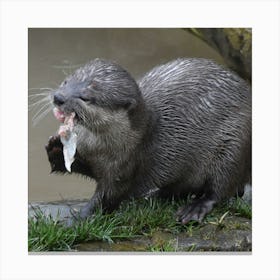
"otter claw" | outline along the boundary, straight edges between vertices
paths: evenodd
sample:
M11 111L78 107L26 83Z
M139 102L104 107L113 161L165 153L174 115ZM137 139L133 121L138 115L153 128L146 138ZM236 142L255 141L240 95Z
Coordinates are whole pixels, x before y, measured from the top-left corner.
M201 198L203 199L199 199L184 207L180 208L176 214L177 215L177 219L176 220L181 222L182 224L186 224L191 221L196 221L200 223L202 223L201 222L205 216L207 214L212 210L214 205L217 201L205 198Z

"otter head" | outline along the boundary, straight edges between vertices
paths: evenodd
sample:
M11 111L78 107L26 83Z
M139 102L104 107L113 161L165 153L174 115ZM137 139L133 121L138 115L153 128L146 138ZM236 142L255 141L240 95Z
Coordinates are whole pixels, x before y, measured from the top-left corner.
M52 95L54 104L56 108L55 117L63 122L66 116L75 112L75 119L74 121L89 129L94 132L100 132L105 131L114 125L124 122L124 119L129 122L137 120L137 113L144 106L141 94L137 84L130 74L118 65L108 61L99 59L95 59L77 70L70 76L65 79L60 86ZM136 123L140 123L138 120Z

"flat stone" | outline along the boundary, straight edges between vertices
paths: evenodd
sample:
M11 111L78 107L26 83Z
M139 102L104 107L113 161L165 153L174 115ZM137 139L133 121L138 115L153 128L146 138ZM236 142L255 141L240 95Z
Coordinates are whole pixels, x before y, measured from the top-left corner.
M36 213L40 212L44 214L46 216L50 216L55 220L63 220L66 218L71 217L70 211L72 210L77 211L84 205L85 205L87 201L85 200L68 200L70 201L65 201L45 202L41 202L29 203L28 208L28 213L29 217L36 217Z

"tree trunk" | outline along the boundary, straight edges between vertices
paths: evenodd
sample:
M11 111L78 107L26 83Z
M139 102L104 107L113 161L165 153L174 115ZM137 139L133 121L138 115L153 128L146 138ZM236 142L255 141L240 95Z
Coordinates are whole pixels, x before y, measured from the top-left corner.
M252 50L252 28L186 28L186 30L197 36L206 42L220 53L224 59L226 64L235 71L242 77L247 80L251 81L251 64L252 60L251 56Z

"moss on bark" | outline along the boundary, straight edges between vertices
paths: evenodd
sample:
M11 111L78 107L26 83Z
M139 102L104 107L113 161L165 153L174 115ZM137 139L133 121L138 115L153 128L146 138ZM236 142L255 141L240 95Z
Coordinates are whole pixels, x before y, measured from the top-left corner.
M207 43L218 51L224 59L226 64L235 71L242 77L247 80L251 81L251 77L252 51L252 28L187 28L184 30L187 30Z

